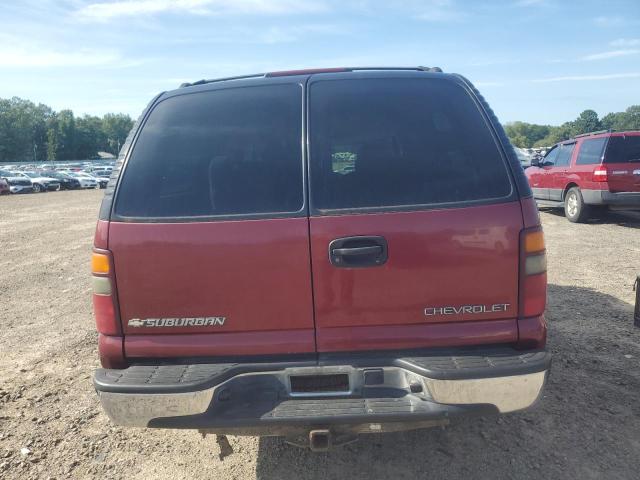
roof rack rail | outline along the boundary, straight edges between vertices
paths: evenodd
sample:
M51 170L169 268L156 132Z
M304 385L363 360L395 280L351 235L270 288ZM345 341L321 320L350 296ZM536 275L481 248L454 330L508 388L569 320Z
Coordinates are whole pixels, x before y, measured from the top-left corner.
M268 74L264 73L260 73L258 74L253 74L237 76L220 78L214 79L203 79L193 82L187 82L180 84L179 88L183 88L187 87L219 82L244 79L264 77Z
M180 84L179 88L201 85L211 83L244 79L273 77L319 73L351 72L356 71L391 71L395 70L414 71L420 71L436 73L441 73L444 71L439 67L434 67L418 66L416 67L357 67L335 68L313 69L306 69L282 71L276 71L264 73L237 76L214 79L203 79L192 82L187 82Z
M573 136L575 137L573 138L579 138L594 135L606 133L611 133L616 131L613 129L605 129L607 130L603 130L585 133Z
M390 71L396 70L413 71L421 71L428 72L441 73L444 71L439 67L434 67L419 66L415 67L354 67L349 70L356 71L369 71L373 70Z

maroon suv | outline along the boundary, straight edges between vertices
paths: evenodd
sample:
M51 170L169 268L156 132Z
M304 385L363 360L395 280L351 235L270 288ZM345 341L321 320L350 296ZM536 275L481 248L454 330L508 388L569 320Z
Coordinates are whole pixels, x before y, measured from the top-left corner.
M566 217L572 222L585 222L594 211L612 208L617 209L640 210L640 131L614 132L607 131L581 135L553 147L542 160L535 163L525 171L536 200L542 206L564 208Z
M535 204L528 183L500 124L476 89L464 77L427 68L351 69L267 73L248 77L197 82L156 96L138 121L123 148L100 211L92 263L95 313L102 367L93 379L104 409L115 423L132 426L197 429L213 433L286 436L290 442L319 450L351 439L358 434L443 425L461 416L507 412L528 408L540 395L551 361L545 349L546 263L544 241Z

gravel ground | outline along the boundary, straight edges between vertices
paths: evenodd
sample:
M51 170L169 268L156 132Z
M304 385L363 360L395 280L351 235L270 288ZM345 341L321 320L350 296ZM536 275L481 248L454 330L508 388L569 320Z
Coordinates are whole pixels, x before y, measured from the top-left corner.
M89 257L101 191L73 191L0 198L0 359L0 477L10 479L47 478L131 478L302 479L367 478L509 478L639 478L640 463L640 330L632 327L633 281L640 268L640 214L617 214L586 225L572 225L557 213L542 213L549 253L549 346L554 355L554 368L543 399L532 411L505 416L469 420L446 428L362 437L360 441L325 454L316 454L289 446L274 438L228 437L235 452L221 461L215 437L201 438L197 432L126 429L112 426L101 410L91 384L92 372L98 365L89 289Z

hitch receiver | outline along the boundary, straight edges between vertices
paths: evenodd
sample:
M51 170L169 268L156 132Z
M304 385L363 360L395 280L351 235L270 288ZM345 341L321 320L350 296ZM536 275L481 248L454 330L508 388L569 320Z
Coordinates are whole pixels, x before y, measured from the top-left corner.
M331 432L327 429L322 429L320 430L311 430L309 433L309 444L311 451L318 452L324 452L328 451L331 447Z

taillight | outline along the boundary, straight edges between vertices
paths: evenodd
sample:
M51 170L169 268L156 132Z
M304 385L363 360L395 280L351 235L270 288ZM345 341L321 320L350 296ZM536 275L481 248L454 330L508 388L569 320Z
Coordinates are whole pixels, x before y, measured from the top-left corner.
M94 312L97 330L100 335L99 348L102 365L107 368L121 368L125 365L122 349L114 348L116 344L122 345L122 332L118 316L117 302L114 282L112 257L109 251L95 249L92 255L91 262L93 301ZM109 344L108 350L102 347Z
M595 182L606 182L608 179L608 173L606 167L603 166L599 166L595 168L593 172L592 179Z
M543 314L546 306L546 293L547 281L546 272L547 268L544 236L540 226L523 230L521 234L521 260L520 269L521 273L520 288L520 302L519 315L521 318L538 316Z

